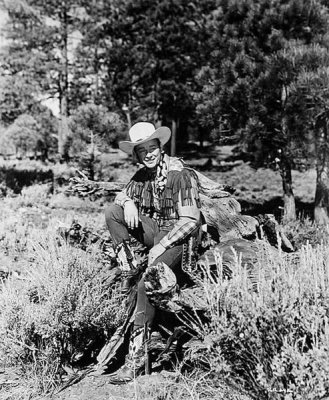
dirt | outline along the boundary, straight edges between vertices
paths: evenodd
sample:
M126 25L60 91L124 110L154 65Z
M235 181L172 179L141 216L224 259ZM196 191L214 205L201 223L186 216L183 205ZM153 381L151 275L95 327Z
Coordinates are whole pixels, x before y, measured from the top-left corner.
M183 377L177 373L164 372L139 377L135 380L125 385L113 385L109 383L109 378L105 375L94 377L87 377L80 382L67 389L61 393L42 399L43 400L121 400L129 399L150 400L174 400L201 399L206 400L210 399L221 400L251 400L251 398L240 390L221 382L217 382L214 386L210 386L205 380L196 381Z
M128 384L120 385L109 384L109 375L92 376L88 376L79 382L71 386L60 392L45 396L35 396L35 390L30 390L25 386L21 386L21 378L19 372L13 368L6 368L0 365L0 399L15 399L15 393L21 398L32 400L125 400L129 399L142 400L187 400L191 399L206 400L251 400L253 399L240 388L230 385L219 379L207 379L207 373L196 380L190 377L186 377L178 372L163 371L149 375L141 376ZM22 389L26 395L22 397ZM11 393L10 397L6 396Z

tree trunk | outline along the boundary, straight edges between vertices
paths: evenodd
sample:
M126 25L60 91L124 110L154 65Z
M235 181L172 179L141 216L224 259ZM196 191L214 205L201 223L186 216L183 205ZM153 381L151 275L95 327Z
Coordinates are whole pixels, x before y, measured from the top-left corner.
M329 198L329 189L328 168L326 167L319 171L317 167L317 176L316 189L315 200L314 215L314 219L317 224L324 225L329 224L328 210Z
M59 121L58 144L58 151L61 159L68 160L68 148L67 144L68 136L68 125L67 121L68 115L68 52L68 23L67 14L66 1L63 1L61 7L61 26L62 50L62 69L60 79L60 112Z
M175 156L176 154L176 142L177 126L177 122L174 118L172 121L172 130L171 141L171 145L170 152L171 156Z
M283 218L282 218L284 222L292 221L296 221L296 213L295 200L292 187L292 182L291 163L286 155L281 149L280 170L280 174L282 179L283 191L283 201L284 203ZM289 95L289 88L283 84L281 94L282 117L281 126L283 139L289 137L288 126L287 127L286 107L287 99Z
M316 169L317 173L316 184L315 203L314 210L314 219L317 224L325 225L329 223L328 209L329 205L329 187L328 164L328 155L327 142L328 138L327 125L327 121L324 117L320 124L319 134L316 141L317 150L316 148L317 160Z
M280 164L280 174L282 179L284 208L283 215L283 221L287 222L288 221L292 221L296 220L296 213L295 200L292 185L292 180L291 165L288 159L283 155L282 156Z

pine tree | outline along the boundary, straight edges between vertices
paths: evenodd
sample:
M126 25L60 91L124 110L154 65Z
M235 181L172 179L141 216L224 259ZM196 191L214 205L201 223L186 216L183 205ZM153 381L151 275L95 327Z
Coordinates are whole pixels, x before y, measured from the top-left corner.
M292 112L297 122L296 112L303 112L298 106L295 113L290 105L292 93L290 89L304 69L302 64L296 65L289 49L303 45L309 46L322 40L322 36L327 30L328 13L318 0L295 0L291 1L277 0L269 2L245 0L244 1L226 0L219 2L217 12L210 15L207 29L214 32L208 44L214 50L207 66L203 67L198 76L203 89L199 96L198 113L204 126L210 128L221 140L226 139L239 144L252 155L257 166L268 165L277 159L283 183L285 218L292 219L296 217L292 185L291 170L299 156L300 143L306 143L306 134L302 138L291 123L289 116Z
M69 96L70 84L69 80L70 70L70 60L69 47L71 35L76 29L79 2L71 0L50 0L46 2L39 0L15 0L2 2L9 15L6 35L9 41L3 67L6 72L15 79L22 79L34 87L33 94L34 99L57 98L59 103L59 111L58 150L61 157L65 157L65 145L68 135L67 118L69 114Z

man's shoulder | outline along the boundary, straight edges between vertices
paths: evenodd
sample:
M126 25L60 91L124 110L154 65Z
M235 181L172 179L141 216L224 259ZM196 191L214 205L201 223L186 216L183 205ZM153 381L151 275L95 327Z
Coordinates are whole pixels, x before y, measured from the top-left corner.
M197 175L195 170L187 165L181 158L175 157L170 157L169 168L168 170L170 174L170 172L174 175L188 175L192 177L197 179Z
M177 157L174 157L168 156L168 162L169 166L168 170L169 172L174 171L180 171L184 169L185 168L185 164L183 160Z
M192 169L183 165L182 168L170 170L168 174L168 185L174 187L180 187L184 186L193 187L197 187L199 186L199 182L198 177L195 171Z

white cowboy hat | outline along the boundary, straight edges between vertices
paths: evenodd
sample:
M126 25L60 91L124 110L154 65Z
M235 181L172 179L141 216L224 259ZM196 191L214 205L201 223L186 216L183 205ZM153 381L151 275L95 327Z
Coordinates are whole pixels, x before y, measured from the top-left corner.
M123 151L132 155L134 147L138 145L146 142L153 139L158 139L162 147L165 144L169 141L171 134L171 130L167 127L160 127L156 129L152 123L146 122L138 122L129 129L129 134L131 141L123 141L119 143L119 148Z

